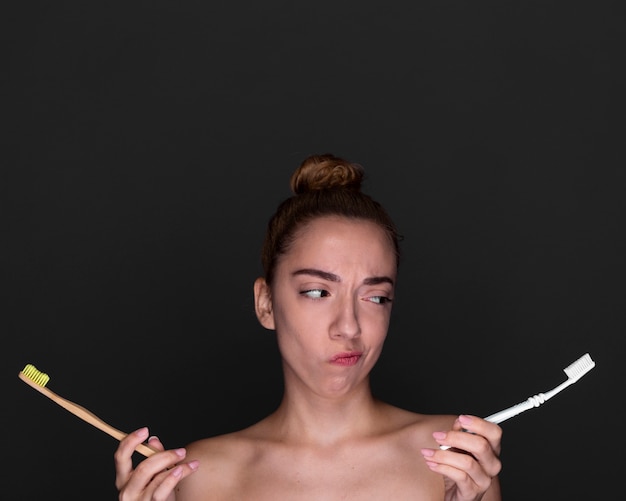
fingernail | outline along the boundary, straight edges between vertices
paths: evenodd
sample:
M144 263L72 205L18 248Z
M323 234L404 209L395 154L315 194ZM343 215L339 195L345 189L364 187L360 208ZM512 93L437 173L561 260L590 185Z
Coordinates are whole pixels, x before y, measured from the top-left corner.
M472 420L472 418L466 415L460 415L459 418L460 423L463 425L467 425L471 424Z
M433 437L437 440L443 440L445 439L447 435L445 432L437 431L438 432L433 432Z
M199 462L198 460L194 460L189 463L189 467L193 470L197 470L199 466Z
M175 452L179 457L184 458L186 454L186 452L185 448L178 448L180 449L176 449Z
M180 466L178 466L171 470L171 474L176 477L180 477L182 474L182 467Z
M135 432L138 437L145 438L148 436L149 432L147 427L144 427L139 429Z
M424 457L432 457L434 454L434 450L432 449L421 449L421 452Z

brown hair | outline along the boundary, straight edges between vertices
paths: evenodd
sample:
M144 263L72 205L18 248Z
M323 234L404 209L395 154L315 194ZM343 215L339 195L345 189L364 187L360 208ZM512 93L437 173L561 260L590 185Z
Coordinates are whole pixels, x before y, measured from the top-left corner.
M385 231L395 250L397 264L399 264L400 256L399 242L401 238L393 221L382 205L360 190L364 177L364 171L361 165L349 162L332 154L311 155L304 160L292 175L290 185L293 195L280 203L275 213L269 220L261 255L261 259L266 281L271 286L278 258L287 252L296 235L297 230L311 221L319 217L336 215L344 217L371 221L381 226Z

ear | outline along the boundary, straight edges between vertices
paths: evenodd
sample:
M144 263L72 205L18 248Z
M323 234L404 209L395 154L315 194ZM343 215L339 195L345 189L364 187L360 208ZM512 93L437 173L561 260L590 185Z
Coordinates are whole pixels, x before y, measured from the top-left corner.
M254 285L254 291L255 309L257 318L263 327L267 329L274 330L275 326L273 313L271 293L270 288L264 278L260 277L255 280Z

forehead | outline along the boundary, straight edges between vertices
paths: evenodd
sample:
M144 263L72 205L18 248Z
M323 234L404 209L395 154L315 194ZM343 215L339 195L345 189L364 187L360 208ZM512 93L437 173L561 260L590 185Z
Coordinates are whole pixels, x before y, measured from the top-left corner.
M396 259L394 247L385 230L376 223L366 220L332 216L316 218L300 228L296 233L290 248L281 260L299 266L309 266L330 271L341 271L336 268L353 269L360 267L366 273L395 276L396 270Z

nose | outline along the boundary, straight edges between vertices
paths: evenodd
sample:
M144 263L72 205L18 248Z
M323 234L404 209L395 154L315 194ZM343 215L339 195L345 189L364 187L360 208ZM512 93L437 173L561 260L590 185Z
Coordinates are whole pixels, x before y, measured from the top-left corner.
M354 299L350 298L343 301L339 301L336 308L334 321L331 323L330 330L331 337L336 338L353 338L359 335L361 331L358 316L358 299Z

